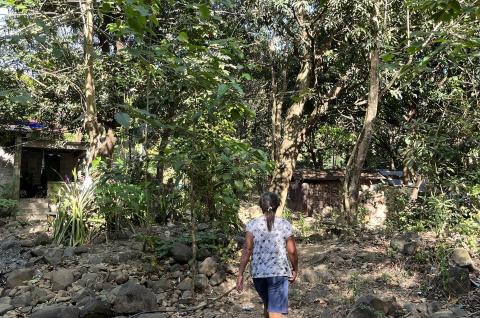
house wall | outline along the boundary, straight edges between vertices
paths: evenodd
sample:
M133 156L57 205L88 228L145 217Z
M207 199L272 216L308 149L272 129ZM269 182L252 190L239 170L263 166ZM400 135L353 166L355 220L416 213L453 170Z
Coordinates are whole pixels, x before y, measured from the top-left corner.
M0 185L3 185L11 183L13 179L14 173L14 153L12 152L7 152L6 149L0 146Z
M342 191L343 184L341 179L335 179L333 180L312 180L290 182L289 194L287 200L287 207L295 211L299 211L304 212L310 215L324 212L326 208L331 209L341 209L343 204ZM361 190L372 190L373 185L379 182L366 179L361 180Z
M287 203L287 207L293 210L305 212L310 214L322 212L325 207L340 208L342 203L341 192L341 182L337 180L324 180L326 181L314 182L293 182L290 184L289 195Z

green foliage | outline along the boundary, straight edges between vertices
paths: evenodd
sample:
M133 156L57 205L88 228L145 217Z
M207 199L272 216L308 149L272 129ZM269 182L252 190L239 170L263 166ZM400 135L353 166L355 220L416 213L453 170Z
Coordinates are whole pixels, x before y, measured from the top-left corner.
M95 196L97 185L96 181L90 184L77 182L77 178L74 181L65 183L59 192L58 213L53 223L53 230L54 232L53 239L56 244L63 244L71 246L81 245L87 243L93 236L101 223L101 220L96 213Z
M98 207L98 212L105 220L107 231L111 234L123 232L121 230L132 228L134 225L143 224L151 220L147 214L146 191L141 185L130 182L125 170L126 168L122 160L117 160L111 168L104 162L97 160L94 167L98 179L98 183L96 187L96 203Z
M386 224L387 228L394 231L406 229L412 223L419 221L415 220L409 205L409 196L406 190L389 186L386 186L381 189L384 193L386 201L387 213Z
M10 216L14 215L15 211L17 207L17 200L8 199L2 198L0 198L0 216L6 217L4 216Z
M9 199L16 199L11 196L14 192L14 183L15 182L11 181L1 184L0 185L0 198Z
M197 248L200 249L205 249L216 255L218 255L222 258L228 259L232 257L234 252L238 250L238 244L233 240L225 240L220 238L224 238L223 231L215 230L207 231L198 232L196 236ZM158 258L165 258L169 253L172 246L177 243L182 243L187 245L191 245L192 241L191 233L187 233L170 239L161 239L157 237L147 236L143 237L144 245L145 250L154 252Z

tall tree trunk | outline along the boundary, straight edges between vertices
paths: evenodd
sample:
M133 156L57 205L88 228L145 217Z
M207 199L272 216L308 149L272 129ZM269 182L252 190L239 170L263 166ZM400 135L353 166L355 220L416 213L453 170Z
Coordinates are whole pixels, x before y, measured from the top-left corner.
M97 111L95 101L95 92L93 68L93 0L85 0L84 2L80 0L80 5L83 16L85 42L84 55L86 71L85 90L85 114L84 125L89 137L89 147L87 151L86 163L87 169L91 164L93 160L97 155L99 142L98 139L100 132L100 128L97 119Z
M358 202L360 183L360 178L370 144L374 126L374 121L376 117L377 113L379 93L379 50L376 44L371 52L370 61L370 84L367 108L363 126L350 157L346 167L345 176L343 184L343 190L345 215L347 222L352 222L358 208Z
M302 143L301 137L303 129L302 121L301 119L306 101L309 98L303 94L293 104L289 109L284 122L284 135L279 148L279 157L274 171L272 177L270 191L277 193L280 197L281 203L277 211L281 213L285 205L286 200L291 179L294 171L299 150ZM313 71L311 59L307 57L303 60L301 70L297 76L296 83L297 91L304 92L310 87L311 77Z

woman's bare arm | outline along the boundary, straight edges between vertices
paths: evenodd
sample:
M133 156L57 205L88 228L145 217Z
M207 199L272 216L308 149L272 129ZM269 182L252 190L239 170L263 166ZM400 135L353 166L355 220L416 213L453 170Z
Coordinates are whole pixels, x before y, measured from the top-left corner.
M243 275L246 267L249 261L253 251L253 234L249 232L248 231L245 238L245 242L243 247L238 276L237 281L237 289L239 292L243 290Z
M287 240L286 243L286 247L289 259L291 263L292 267L292 277L288 280L293 283L295 280L298 274L298 258L296 246L294 237L290 236Z

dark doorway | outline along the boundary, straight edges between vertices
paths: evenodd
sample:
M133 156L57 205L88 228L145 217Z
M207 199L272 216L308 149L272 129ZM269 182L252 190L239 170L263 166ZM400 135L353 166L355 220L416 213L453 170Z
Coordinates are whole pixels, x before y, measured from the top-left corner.
M79 151L35 148L23 148L22 153L20 191L20 198L45 198L50 185L69 179L72 180L72 170L78 167L79 161L83 154L83 151Z

